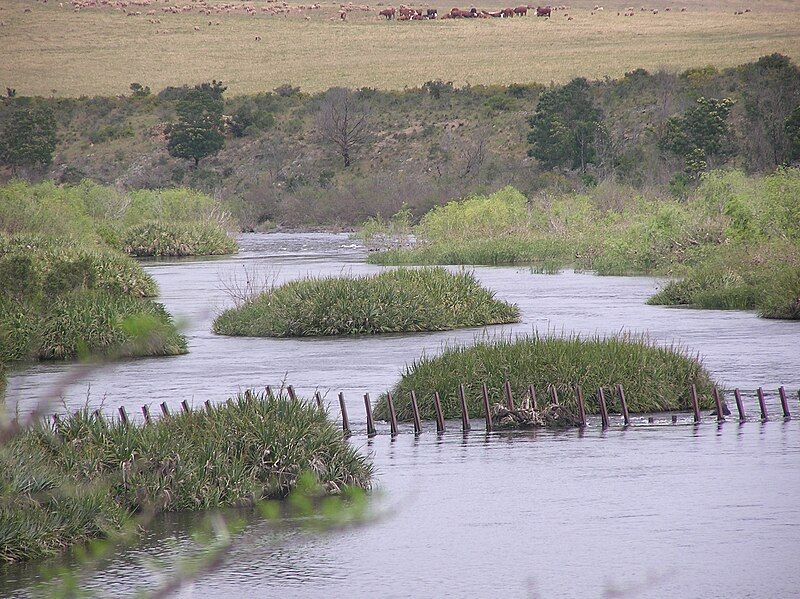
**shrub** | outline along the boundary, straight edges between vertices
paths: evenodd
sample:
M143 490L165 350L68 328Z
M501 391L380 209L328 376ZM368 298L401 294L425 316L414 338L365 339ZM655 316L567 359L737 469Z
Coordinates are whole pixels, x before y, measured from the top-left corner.
M166 223L162 221L149 221L128 228L123 234L121 242L122 249L129 255L140 257L149 256L192 256L229 254L237 251L237 244L222 227L215 223Z
M469 411L472 416L483 414L482 384L486 383L493 401L502 402L504 382L510 381L513 395L519 399L526 396L530 384L542 395L551 385L557 390L560 402L573 411L577 411L575 385L581 386L587 399L587 413L598 413L599 407L590 397L601 387L611 390L617 383L624 386L630 412L641 412L690 409L690 385L695 384L703 398L703 407L710 407L711 378L699 360L674 347L659 347L641 337L544 337L535 335L515 339L503 337L479 342L472 346L449 346L436 357L424 356L406 368L399 382L392 388L398 419L411 420L410 390L416 391L421 415L428 420L434 417L433 392L440 392L445 418L460 418L460 404L457 391L460 383L465 385ZM385 396L380 399L375 411L376 417L386 419L388 414ZM617 401L609 395L612 410Z
M470 272L454 274L440 268L390 270L377 275L352 278L310 278L286 283L223 313L215 320L213 328L217 334L279 337L306 336L353 335L446 330L514 322L520 318L516 307L495 299L493 293L481 287Z

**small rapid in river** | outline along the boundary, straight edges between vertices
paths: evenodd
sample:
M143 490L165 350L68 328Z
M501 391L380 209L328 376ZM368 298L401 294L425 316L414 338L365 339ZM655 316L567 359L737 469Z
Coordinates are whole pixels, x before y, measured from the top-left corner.
M577 595L783 597L794 595L800 583L796 554L800 541L800 408L800 323L759 319L752 313L667 308L644 305L660 283L651 277L601 277L580 273L538 275L523 267L474 267L479 282L521 308L522 321L516 325L423 334L327 339L265 339L222 337L210 333L213 316L233 303L223 287L256 271L280 282L308 275L366 274L382 269L365 263L365 248L341 234L251 234L240 236L240 254L220 259L144 263L161 288L160 300L184 328L191 352L185 356L128 360L108 365L66 385L76 363L39 363L10 373L7 404L23 413L63 388L63 410L73 410L87 404L111 414L120 404L136 415L141 405L220 402L241 389L290 382L304 396L320 389L334 419L339 417L336 393L344 391L353 430L364 431L363 392L375 398L397 380L403 367L425 352L436 353L447 343L469 343L481 335L538 332L596 334L637 333L699 353L713 376L727 387L741 387L748 413L755 415L754 389L765 386L771 413L778 415L777 385L786 385L795 419L699 426L641 426L630 429L484 434L477 420L473 432L463 436L456 425L438 438L429 423L419 439L408 433L390 441L386 425L372 441L357 433L351 440L374 459L379 502L388 515L370 526L321 536L291 529L277 531L254 519L222 568L195 581L181 596L338 596L573 597ZM80 574L83 585L101 596L130 596L157 583L159 577L139 565L146 558L168 559L188 543L196 513L162 517L138 546L120 549L94 570ZM26 596L37 577L33 565L8 569L0 578L0 596Z

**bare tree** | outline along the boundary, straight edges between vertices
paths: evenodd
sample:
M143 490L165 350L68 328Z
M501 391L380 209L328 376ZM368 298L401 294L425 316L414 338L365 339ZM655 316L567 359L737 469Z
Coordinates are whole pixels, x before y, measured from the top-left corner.
M355 153L367 140L369 136L369 122L370 112L368 107L360 100L354 92L346 88L331 88L325 95L320 108L320 112L317 118L317 132L322 140L333 145L343 160L345 167L349 167Z

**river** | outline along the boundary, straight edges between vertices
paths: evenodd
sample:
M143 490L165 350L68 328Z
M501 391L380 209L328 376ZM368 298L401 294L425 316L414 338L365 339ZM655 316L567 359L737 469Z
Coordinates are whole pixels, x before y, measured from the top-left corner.
M447 343L469 343L483 335L529 333L646 334L655 342L679 345L699 354L714 376L726 386L743 388L747 412L755 415L754 388L765 386L771 414L778 415L777 385L788 387L792 411L800 418L800 323L763 320L750 313L667 308L643 304L661 282L650 277L599 277L584 273L536 274L525 268L475 267L479 281L522 309L522 321L516 325L439 333L347 339L258 339L218 337L209 332L215 313L232 303L224 287L253 274L278 282L308 275L366 274L381 269L364 263L365 249L342 234L243 234L240 254L220 259L149 262L145 266L159 283L162 301L184 328L191 352L184 356L127 360L109 365L66 383L76 372L76 364L37 364L10 374L7 400L23 413L63 388L62 410L88 405L112 412L121 405L137 415L141 405L218 402L240 389L290 383L302 394L323 391L333 419L339 416L336 393L345 392L356 445L372 457L377 470L376 499L385 515L370 526L328 534L275 529L254 519L224 566L181 591L182 597L273 596L495 596L518 597L630 596L787 597L800 588L796 554L800 538L800 420L691 425L657 419L655 425L580 431L485 435L476 420L472 434L462 436L455 423L439 438L428 423L421 437L403 433L392 442L385 424L371 441L364 436L363 392L375 397L395 382L404 366L424 352L436 353ZM159 575L141 564L151 558L168 559L191 542L189 532L196 515L165 516L136 547L121 548L95 569L80 573L81 583L101 596L130 596L157 583ZM0 588L2 596L26 596L38 575L29 565L4 572Z

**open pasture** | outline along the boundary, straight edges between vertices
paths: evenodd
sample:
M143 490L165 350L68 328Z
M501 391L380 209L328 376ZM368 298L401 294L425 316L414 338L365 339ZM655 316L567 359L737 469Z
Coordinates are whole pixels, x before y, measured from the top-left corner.
M300 10L296 3L260 2L201 2L154 0L79 8L69 1L7 0L0 5L0 85L14 88L21 94L68 96L127 93L130 82L141 82L155 90L171 85L221 78L234 94L267 90L287 82L309 92L336 86L400 89L436 79L473 84L566 81L575 76L595 78L620 75L637 67L681 69L712 64L718 67L733 66L776 51L800 58L800 4L781 0L751 3L741 0L672 3L662 0L635 5L634 16L624 17L629 1L604 4L602 11L594 11L595 2L579 2L554 12L551 19L532 16L501 19L462 19L404 22L384 19L377 14L389 3L354 5L344 21L339 18L340 4L330 2ZM485 0L477 8L494 11L507 5L498 0ZM441 16L453 6L438 0L418 8L437 7Z

